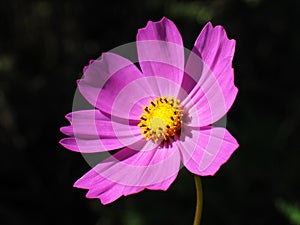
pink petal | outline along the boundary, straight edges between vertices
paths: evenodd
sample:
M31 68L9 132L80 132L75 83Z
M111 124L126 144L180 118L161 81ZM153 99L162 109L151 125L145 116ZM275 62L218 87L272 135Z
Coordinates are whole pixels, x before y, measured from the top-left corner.
M192 121L191 125L196 126L205 126L216 122L226 114L232 105L234 101L238 91L234 84L234 72L232 66L232 62L235 46L235 40L229 40L223 27L219 26L213 27L209 22L203 29L196 41L194 48L187 62L183 84L183 88L188 92L190 92L189 99L184 102L185 106L188 110L193 107L195 108L191 110L193 113L189 112L191 117L196 118L200 115L201 117L198 122Z
M122 105L114 105L115 99L120 96L121 91L130 84L144 77L142 74L133 63L126 59L113 53L105 53L100 60L95 60L85 69L84 78L78 81L78 86L81 93L91 104L106 113L118 117L133 120L139 120L135 116L124 114L123 105L132 105L143 97L140 95L157 95L146 82L138 82L143 85L141 86L134 85L132 91L127 89L131 93L122 93L126 95L123 99ZM116 107L113 109L113 105ZM113 110L114 114L111 114Z
M179 145L181 153L181 157L184 165L189 171L195 174L202 176L213 175L219 170L220 166L224 164L230 157L233 152L237 149L238 145L237 141L231 135L225 128L217 127L204 127L200 129L196 129L185 126L183 129L185 129L184 133L188 134L181 138L182 140Z
M71 126L61 127L61 132L71 137L62 139L60 142L63 146L71 150L75 151L88 153L95 152L99 152L111 150L121 148L132 144L137 142L143 138L141 134L141 129L136 124L131 124L119 120L117 121L112 118L105 115L98 110L83 110L70 113L65 117L71 122Z
M230 41L228 38L225 29L221 26L212 27L212 23L208 22L203 29L195 42L194 51L197 52L204 62L217 76L221 74L225 67L231 66L231 63L234 55L235 47L235 40L231 39Z
M167 95L177 96L179 91L182 80L184 68L184 49L181 36L177 28L173 22L164 17L161 21L155 22L149 21L146 27L139 30L137 36L137 47L139 63L145 76L152 76L164 78L167 80L173 81L176 85L175 86L169 83L159 81L158 80L156 86L152 87L157 91L158 91L160 96Z
M74 184L75 187L89 189L87 196L89 198L99 198L103 204L107 204L115 200L123 195L125 196L139 192L145 189L162 190L167 190L176 177L180 166L180 156L177 148L175 145L170 147L155 148L149 151L142 148L140 151L133 150L129 148L125 148L109 158L100 163L81 178Z
M132 120L140 121L139 117L143 111L143 106L149 105L149 100L152 100L160 95L153 91L147 88L150 87L155 87L158 82L164 86L168 85L173 87L177 87L177 84L170 80L165 80L167 79L161 77L147 76L149 77L144 77L136 80L130 83L119 92L118 96L116 96L112 105L110 114L115 116L117 115L122 118L128 118ZM170 94L165 94L168 95Z

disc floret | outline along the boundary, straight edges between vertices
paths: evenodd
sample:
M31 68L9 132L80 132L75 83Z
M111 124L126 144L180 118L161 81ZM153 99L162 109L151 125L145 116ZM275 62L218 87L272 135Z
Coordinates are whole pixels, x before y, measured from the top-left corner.
M143 112L140 117L140 122L138 125L141 129L142 135L146 138L144 139L148 140L152 139L155 143L159 140L163 140L167 141L169 138L173 138L180 128L182 123L183 109L180 104L180 100L175 99L172 97L165 96L163 97L159 97L149 101L149 106L143 106Z

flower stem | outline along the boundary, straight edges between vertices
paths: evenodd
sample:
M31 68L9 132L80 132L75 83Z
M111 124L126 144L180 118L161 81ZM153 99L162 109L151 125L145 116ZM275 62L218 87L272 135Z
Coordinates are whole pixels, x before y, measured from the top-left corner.
M197 197L196 209L195 214L194 221L193 225L199 225L200 223L202 212L202 200L203 202L202 193L202 186L201 181L199 176L195 175L194 175L196 190L196 199Z

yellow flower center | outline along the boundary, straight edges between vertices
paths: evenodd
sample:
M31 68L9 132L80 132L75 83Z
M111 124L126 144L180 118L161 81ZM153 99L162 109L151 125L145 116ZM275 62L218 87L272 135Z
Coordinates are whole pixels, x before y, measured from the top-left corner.
M165 96L163 97L159 97L149 101L149 106L144 106L143 108L144 112L140 115L140 122L138 125L141 129L142 134L147 140L152 139L155 143L159 140L167 140L173 137L180 128L182 123L183 109L181 105L179 100L177 100L172 97Z

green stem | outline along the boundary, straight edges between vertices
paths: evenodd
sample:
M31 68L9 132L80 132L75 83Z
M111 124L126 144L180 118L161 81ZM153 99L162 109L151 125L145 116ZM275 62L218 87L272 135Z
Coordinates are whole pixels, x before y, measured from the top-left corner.
M194 221L193 225L199 225L200 223L202 212L202 204L203 200L202 195L202 186L201 181L199 176L195 175L194 175L196 190L196 195L197 199L196 208L195 214Z

